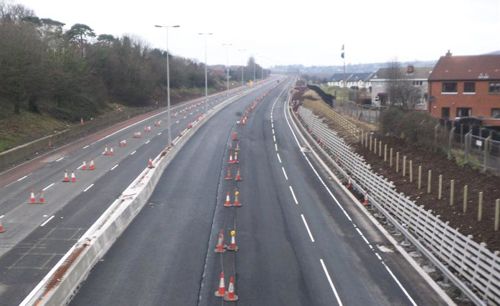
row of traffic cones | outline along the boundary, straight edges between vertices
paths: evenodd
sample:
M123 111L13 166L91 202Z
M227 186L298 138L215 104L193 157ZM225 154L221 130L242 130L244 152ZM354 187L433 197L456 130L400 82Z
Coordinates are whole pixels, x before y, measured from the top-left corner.
M68 175L68 171L66 169L65 171L63 181L63 182L68 183L70 182L75 183L76 181L76 177L74 172L71 172L71 179Z
M46 202L43 191L41 191L39 196L38 200L36 199L35 194L33 191L31 191L29 200L29 204L42 204L46 203Z
M110 147L108 150L108 146L105 146L104 152L102 154L105 156L112 156L114 155L114 151L113 147Z
M228 289L226 292L225 285L225 279L224 272L220 272L219 286L217 291L215 291L215 296L218 297L222 297L225 301L230 302L234 302L238 301L238 296L235 292L235 280L234 276L231 276L229 282Z
M233 151L231 148L229 151L229 158L228 163L231 164L238 164L239 162L238 155L238 151L234 151L234 153L233 155Z
M231 238L230 240L230 244L228 245L224 244L224 231L222 230L221 229L218 235L218 238L216 246L214 250L217 253L223 253L227 251L225 250L237 252L239 249L236 243L236 231L231 229L230 234Z
M88 166L87 165L86 161L83 161L82 166L81 164L80 170L86 171L87 170L91 171L95 170L95 167L94 160L91 160Z
M223 178L226 180L233 180L232 170L230 165L227 169L227 172L225 177ZM242 181L242 178L240 172L240 168L238 168L235 177L234 175L234 180L238 182Z
M231 201L230 192L227 192L225 201L223 205L225 207L241 207L242 205L242 204L239 200L239 192L237 189L234 193L234 202L231 203Z

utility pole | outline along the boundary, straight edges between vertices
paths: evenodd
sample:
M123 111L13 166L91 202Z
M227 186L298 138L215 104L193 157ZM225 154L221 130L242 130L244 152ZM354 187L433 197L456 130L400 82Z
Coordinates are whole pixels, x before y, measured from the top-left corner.
M208 108L208 71L207 52L207 44L208 36L210 36L214 34L212 33L199 33L197 34L201 35L205 37L205 48L204 52L205 60L205 103L205 112L207 112Z
M230 43L224 43L223 46L226 47L226 83L227 91L229 91L229 47L233 45Z

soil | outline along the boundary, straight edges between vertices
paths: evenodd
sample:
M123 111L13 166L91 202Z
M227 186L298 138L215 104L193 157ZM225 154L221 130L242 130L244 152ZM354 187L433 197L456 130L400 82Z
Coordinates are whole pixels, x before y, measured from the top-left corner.
M350 143L354 150L365 158L366 162L370 164L373 170L393 182L397 190L408 196L419 205L423 205L427 209L432 210L434 215L439 215L442 221L448 221L450 225L466 235L472 235L474 240L480 243L484 242L491 251L500 250L500 231L494 231L495 205L496 199L500 199L500 177L478 171L468 166L459 166L454 161L447 158L446 154L439 152L428 151L418 147L409 146L401 139L376 135L377 140L382 140L382 149L385 143L388 148L387 161L384 163L384 158L370 151L359 143ZM336 124L328 122L330 127L336 130L346 141L350 138L348 132L343 130ZM482 220L478 222L478 204L479 192L483 192L483 205ZM467 210L463 213L463 195L464 185L468 185ZM442 198L438 200L438 178L440 174L443 178ZM450 182L453 178L455 180L453 205L450 205ZM428 170L432 170L431 193L427 194L427 180ZM402 177L402 164L403 156L407 157L407 167L406 176ZM422 182L421 189L418 189L418 166L422 165ZM395 163L396 152L400 152L400 163L399 172L396 172ZM409 160L413 162L413 182L409 182ZM393 150L393 167L389 167L389 150L392 146ZM318 114L328 118L328 114ZM356 119L348 118L352 123ZM358 127L364 127L359 123ZM299 100L304 100L305 96ZM317 109L312 110L317 113Z

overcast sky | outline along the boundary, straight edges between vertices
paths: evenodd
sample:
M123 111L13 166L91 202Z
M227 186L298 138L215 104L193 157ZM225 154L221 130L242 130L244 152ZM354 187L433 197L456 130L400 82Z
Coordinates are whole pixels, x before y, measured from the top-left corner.
M105 33L119 36L126 34L139 38L152 47L166 48L164 29L153 28L154 24L179 24L182 28L170 30L169 49L175 54L204 61L204 41L197 32L213 32L208 45L208 64L226 64L226 51L221 44L232 43L227 52L230 64L242 64L251 53L265 66L284 64L321 65L341 65L340 50L345 43L346 63L385 62L396 58L401 61L412 60L436 60L449 49L456 55L480 54L500 50L500 0L347 0L343 1L327 0L288 1L276 0L162 0L121 1L113 0L7 0L11 2L22 4L34 10L38 17L50 18L66 23L67 28L76 23L84 23L93 28L97 34Z

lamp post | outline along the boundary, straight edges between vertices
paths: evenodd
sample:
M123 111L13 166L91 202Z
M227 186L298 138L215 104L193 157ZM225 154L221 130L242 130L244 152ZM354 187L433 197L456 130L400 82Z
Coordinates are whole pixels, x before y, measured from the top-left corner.
M229 91L229 59L229 55L228 51L230 46L232 46L232 44L230 43L224 43L222 44L225 48L226 46L226 79L227 91Z
M244 86L244 69L245 67L244 62L241 69L241 86ZM248 51L245 49L240 49L237 51L242 52Z
M205 60L205 112L207 112L208 108L208 70L207 65L208 67L207 56L207 44L208 36L210 36L214 34L212 33L199 33L197 34L205 37L205 48L204 52Z
M168 38L169 28L178 28L181 26L177 25L155 25L156 28L162 28L166 29L166 53L167 57L166 61L166 65L167 93L167 111L168 129L167 127L168 133L168 143L170 144L172 143L171 130L171 116L170 95L170 83L169 62L169 55L168 42Z

